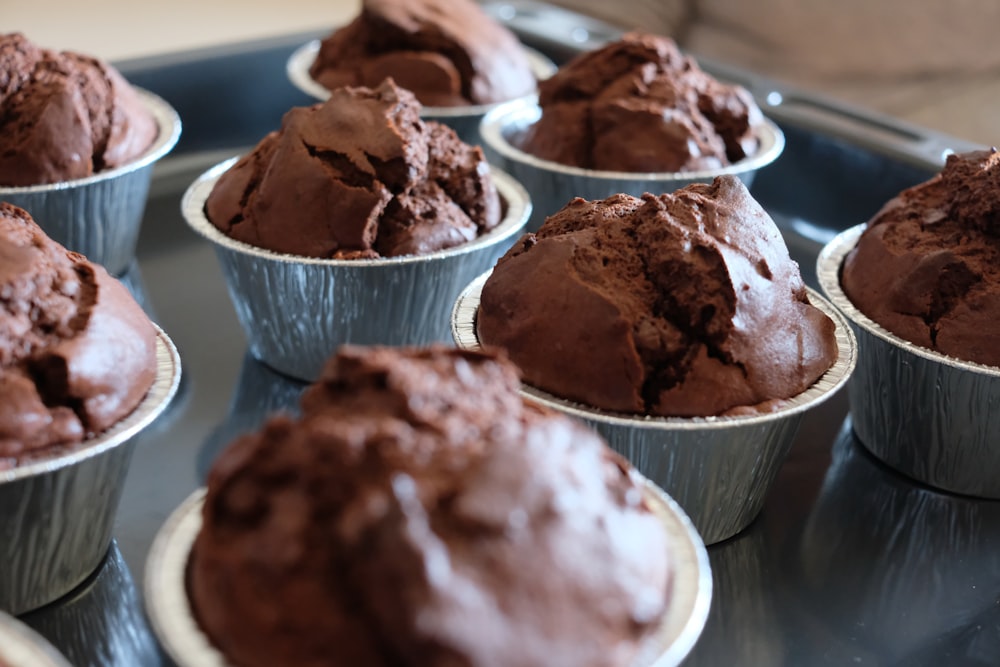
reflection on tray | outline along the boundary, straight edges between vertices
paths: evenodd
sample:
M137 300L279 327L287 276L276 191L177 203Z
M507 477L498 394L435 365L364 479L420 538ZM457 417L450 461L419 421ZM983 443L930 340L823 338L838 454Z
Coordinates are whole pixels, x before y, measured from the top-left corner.
M713 578L713 597L708 620L702 637L684 663L685 667L724 665L784 665L785 648L777 620L773 580L774 568L769 565L767 536L762 524L759 520L734 538L708 548Z
M103 563L94 575L66 597L44 608L24 615L20 619L50 641L76 667L130 667L138 665L153 667L168 664L148 626L133 578L114 541Z
M849 643L851 652L877 658L877 662L912 664L918 656L924 665L933 647L947 646L948 658L942 664L964 664L955 651L981 649L980 629L993 649L999 648L997 595L1000 590L1000 503L944 494L904 478L871 458L854 436L847 421L833 449L833 460L816 504L804 528L797 555L802 585L800 601L838 641Z
M198 453L197 462L198 479L203 483L212 464L220 452L238 436L258 429L269 415L279 412L297 415L299 398L308 385L276 372L247 353L244 358L240 373L226 418L208 435Z

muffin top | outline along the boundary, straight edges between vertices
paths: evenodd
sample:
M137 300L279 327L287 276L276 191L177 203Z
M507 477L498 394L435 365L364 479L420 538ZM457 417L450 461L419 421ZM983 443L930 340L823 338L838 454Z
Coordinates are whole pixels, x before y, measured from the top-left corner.
M85 177L127 164L142 155L152 144L158 133L156 121L135 91L115 69L95 58L70 52L57 52L39 48L19 33L0 35L0 186L25 186L56 183Z
M723 175L710 184L691 185L671 194L638 198L622 194L598 201L575 200L546 220L537 233L527 235L501 258L483 288L477 322L481 343L504 348L523 373L526 383L562 398L609 411L662 416L709 416L739 411L772 409L811 386L837 359L834 322L810 303L796 263L791 260L779 229L736 177Z
M737 162L757 152L758 142L753 130L763 116L749 92L741 87L722 84L701 70L693 59L682 54L671 38L634 32L606 46L581 55L560 68L555 75L539 84L540 119L527 131L519 147L540 158L587 169L632 172L674 172L717 169Z
M523 403L515 367L497 355L444 349L344 348L330 361L318 383L303 396L301 419L272 418L260 432L237 439L218 459L209 476L202 527L189 562L189 592L198 622L227 659L244 666L287 664L306 666L340 664L353 666L625 666L666 611L673 568L665 528L647 506L640 479L589 430L564 417Z
M844 292L861 312L893 333L913 343L959 359L1000 367L1000 241L1000 153L993 149L948 156L942 172L925 182L905 190L891 200L870 220L855 249L846 257L841 277Z
M401 86L413 92L422 104L429 106L454 106L487 104L504 101L530 94L535 90L536 82L521 44L511 32L491 18L473 0L363 0L361 13L354 21L333 33L323 41L310 73L315 80L330 90L343 86L375 86L390 76Z
M219 178L206 203L206 215L217 228L236 240L277 252L310 257L349 259L424 254L468 242L500 223L501 203L481 148L464 144L448 126L419 119L420 105L410 92L397 87L390 78L376 88L339 88L326 103L291 110L284 115L281 129L270 134Z
M133 411L151 387L156 372L155 329L126 289L102 268L48 239L25 210L0 202L0 468L47 453L52 447L73 445L112 426Z

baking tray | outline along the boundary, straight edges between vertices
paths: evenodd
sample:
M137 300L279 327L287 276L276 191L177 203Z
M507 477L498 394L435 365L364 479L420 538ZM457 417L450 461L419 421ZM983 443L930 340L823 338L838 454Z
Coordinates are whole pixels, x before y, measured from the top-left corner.
M1000 504L942 494L906 480L868 457L852 434L843 393L807 415L760 518L739 536L709 549L716 585L708 626L685 665L992 665L1000 662ZM256 426L269 411L293 408L302 387L250 359L211 246L190 232L180 216L180 194L207 166L241 152L275 127L288 107L311 103L284 78L285 59L297 46L328 31L322 28L310 33L117 63L129 80L170 100L184 120L184 133L173 155L157 166L137 258L126 278L159 324L170 334L183 356L184 380L176 402L139 442L116 524L114 543L102 568L66 599L22 617L79 666L169 665L145 620L139 587L150 542L169 513L200 485L213 458L235 435ZM970 144L790 89L732 67L704 63L716 75L745 84L787 134L784 156L757 177L752 192L777 220L809 283L813 283L817 249L837 232L867 219L888 197L938 171L947 150L966 151ZM559 61L617 36L613 28L534 2L491 3L490 8L527 42Z

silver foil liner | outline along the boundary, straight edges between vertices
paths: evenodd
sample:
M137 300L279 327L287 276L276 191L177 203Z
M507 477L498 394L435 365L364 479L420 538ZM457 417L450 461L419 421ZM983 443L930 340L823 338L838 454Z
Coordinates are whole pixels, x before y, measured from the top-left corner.
M174 109L161 98L147 91L136 88L137 93L154 117L159 129L158 136L144 154L129 164L84 178L51 184L15 187L0 185L0 199L24 208L53 240L103 266L115 277L124 273L135 254L154 164L174 147L180 137L181 121Z
M165 409L176 392L180 377L180 359L172 343L162 331L157 330L157 374L147 395L130 415L103 433L57 455L41 457L0 473L0 589L0 609L17 615L32 610L57 599L77 587L100 565L110 545L112 528L138 433L152 423Z
M22 623L0 611L0 664L4 667L71 667L65 658L50 644L46 640Z
M201 512L205 493L204 488L191 495L168 519L155 538L147 561L144 588L147 611L152 626L166 652L179 667L220 667L229 664L199 627L188 598L186 573L191 549L202 524ZM690 521L675 502L654 485L645 483L646 497L653 511L662 522L669 536L671 551L664 555L675 567L669 608L660 626L643 647L631 667L674 667L680 663L698 640L707 618L712 596L712 577L707 552Z
M728 174L738 176L748 188L759 169L773 162L782 153L785 143L784 135L777 125L765 118L754 129L760 144L758 152L733 165L706 171L637 173L586 169L541 159L521 150L524 135L531 126L539 120L542 111L535 98L517 100L498 106L483 117L480 130L487 159L509 173L526 187L533 201L533 212L526 231L536 232L546 217L557 212L576 196L595 201L619 193L640 196L647 192L657 194L670 193L692 183L710 183L715 177Z
M531 204L524 189L507 175L493 169L494 181L507 212L497 228L469 243L425 255L388 258L339 260L308 258L272 252L230 239L206 218L204 204L220 175L234 162L228 160L210 169L192 184L182 199L182 211L190 227L213 243L239 320L247 336L251 354L277 371L305 381L314 381L334 349L344 343L371 345L419 345L449 341L449 315L453 301L464 286L477 275L488 268L514 243L530 214Z
M424 106L420 115L425 120L434 120L452 127L464 142L475 145L483 144L479 131L480 123L485 114L503 103L472 105L456 107L444 107ZM330 91L312 78L309 71L316 58L320 48L320 40L312 40L295 50L287 62L286 71L290 80L298 89L319 101L326 101L330 96ZM524 47L532 72L537 80L543 80L553 75L557 69L556 65L548 58L535 50Z
M864 446L875 456L894 469L914 479L944 490L987 498L1000 499L1000 422L1000 368L961 361L908 342L890 333L856 309L840 287L840 271L844 259L855 246L866 225L858 225L841 233L823 248L817 260L817 273L821 288L848 319L858 339L859 351L858 369L849 383L849 400L854 429Z
M749 525L762 509L766 495L788 453L804 413L827 399L845 384L856 363L856 344L845 319L824 299L810 289L810 302L834 320L838 354L835 364L804 392L789 399L784 406L772 412L751 415L693 418L635 416L605 411L561 399L525 384L521 392L529 400L584 421L605 439L611 447L626 457L639 472L666 491L686 512L706 544L714 544L735 535ZM456 301L452 315L452 334L459 348L475 350L481 347L475 325L481 292L489 273L480 276L465 289Z

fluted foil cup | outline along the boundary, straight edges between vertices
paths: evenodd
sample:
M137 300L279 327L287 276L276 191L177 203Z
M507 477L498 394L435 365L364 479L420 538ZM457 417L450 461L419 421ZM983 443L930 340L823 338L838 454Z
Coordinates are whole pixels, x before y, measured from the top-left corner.
M166 408L176 392L180 378L180 359L174 346L162 331L157 330L156 354L157 370L153 385L133 412L110 429L77 445L52 455L41 454L21 465L0 472L0 602L0 610L20 615L54 601L77 587L101 564L110 545L113 524L136 442L135 436L154 421Z
M389 346L422 345L450 340L449 315L453 301L468 282L492 265L510 247L522 231L532 208L526 191L509 176L495 169L491 172L506 213L498 227L468 243L424 255L369 259L319 259L276 253L229 238L207 219L203 205L219 177L234 163L233 159L215 166L195 181L182 198L182 211L190 227L213 243L239 320L247 336L251 354L282 374L313 382L336 347L346 343Z
M1000 412L1000 368L958 360L911 343L889 332L859 311L841 289L840 276L843 260L856 245L866 225L858 225L841 233L824 247L817 260L817 273L821 288L848 319L858 339L859 351L858 368L849 385L849 402L855 431L863 444L873 455L903 474L939 489L987 498L1000 499Z
M50 644L46 640L22 623L0 611L0 664L4 667L71 667L65 658Z
M201 489L190 496L168 519L155 538L147 562L144 588L147 612L154 630L165 650L178 667L222 667L230 664L201 629L193 613L188 596L186 574L191 549L202 524L202 509L205 491ZM654 485L647 482L644 490L647 501L667 532L671 551L663 555L674 567L669 607L658 629L647 641L630 667L677 667L699 639L707 617L712 597L712 575L706 550L690 521L675 502Z
M522 385L522 394L529 400L581 420L602 436L611 447L626 457L636 469L677 501L691 519L705 543L711 545L737 534L750 524L762 509L766 495L788 453L804 413L825 401L845 384L855 365L856 343L845 319L823 298L809 289L810 302L834 320L838 355L833 365L806 391L787 400L785 405L772 412L748 415L692 418L638 416L606 411L562 399L528 385ZM459 348L478 351L481 347L476 322L482 288L488 277L489 273L477 277L459 296L452 313L452 335Z
M145 90L136 88L138 95L152 114L158 126L158 134L152 145L136 160L120 167L103 171L88 177L50 184L14 187L0 185L0 201L9 202L27 210L48 236L68 249L85 255L89 260L102 265L114 276L121 276L134 258L154 165L174 147L181 133L181 121L175 110L163 99Z
M624 172L586 169L539 158L521 149L525 134L540 118L542 112L536 97L505 103L488 112L482 119L480 130L487 159L509 173L526 187L533 201L533 212L526 231L536 232L546 217L557 212L576 196L595 201L620 193L640 196L647 192L654 194L670 193L692 183L710 183L717 175L736 175L749 188L758 170L776 160L785 147L784 135L776 124L765 118L753 128L760 145L756 153L732 165L712 170L676 172Z
M438 121L451 127L465 143L476 145L482 144L479 128L484 115L504 103L457 106L424 106L420 115L425 120ZM291 82L301 91L319 101L326 101L330 96L330 91L311 77L310 69L316 58L320 49L320 40L312 40L294 51L286 64L286 72ZM538 81L546 79L553 75L557 69L556 65L548 58L539 52L527 47L523 47L533 74ZM532 95L519 99L534 99Z

